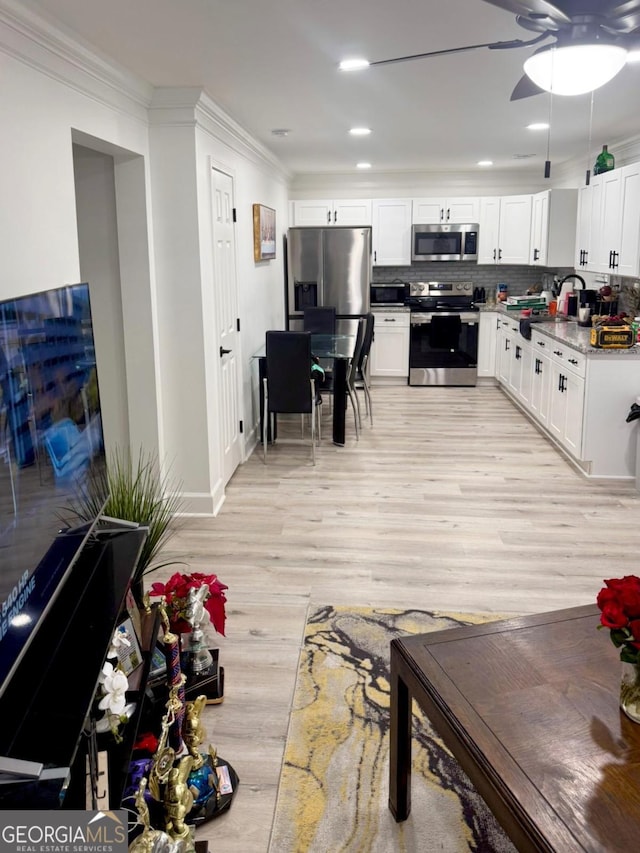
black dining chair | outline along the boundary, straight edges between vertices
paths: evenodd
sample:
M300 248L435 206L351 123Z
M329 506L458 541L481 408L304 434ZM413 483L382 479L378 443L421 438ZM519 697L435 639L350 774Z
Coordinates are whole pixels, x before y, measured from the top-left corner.
M320 403L311 373L312 357L310 332L279 331L266 331L266 374L263 381L263 400L264 406L263 429L263 459L266 464L267 448L268 424L275 414L298 413L302 415L302 426L304 435L304 414L310 414L312 457L315 466L316 426L319 434L319 413Z
M336 311L335 307L327 306L321 307L308 307L303 310L303 330L315 334L336 334Z
M364 318L359 318L357 328L353 354L351 358L347 369L346 386L349 399L353 410L356 436L356 440L359 440L359 430L361 426L361 420L359 402L355 386L357 371L357 366L360 360L360 355L364 342L366 325ZM320 387L321 392L333 395L335 389L334 386L333 376L325 374L325 380ZM333 405L342 405L342 401L335 400Z
M364 339L354 378L354 387L355 391L362 390L365 398L365 410L369 417L371 425L373 427L373 421L371 397L367 375L368 369L368 364L371 347L374 337L374 327L375 315L371 312L365 315L365 328Z

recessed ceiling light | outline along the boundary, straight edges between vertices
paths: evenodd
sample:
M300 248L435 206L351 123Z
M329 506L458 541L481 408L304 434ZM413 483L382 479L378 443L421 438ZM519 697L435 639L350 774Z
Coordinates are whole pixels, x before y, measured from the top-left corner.
M279 137L284 137L288 136L291 131L289 129L283 128L276 128L271 130L272 135Z
M361 163L357 163L356 167L359 169L367 169L371 168L372 163L366 162L359 162Z
M512 159L521 160L532 158L536 156L535 154L531 153L522 153L518 154L514 154Z
M360 58L355 58L351 59L344 60L339 63L339 70L348 71L359 70L367 67L371 64L368 60Z
M371 129L366 127L354 127L349 130L349 134L357 136L363 136L371 134Z
M489 160L480 160L482 161L478 161L477 165L483 167L491 166L493 165L493 161Z
M545 122L535 122L527 125L527 129L535 131L540 130L546 130L549 128L549 124Z

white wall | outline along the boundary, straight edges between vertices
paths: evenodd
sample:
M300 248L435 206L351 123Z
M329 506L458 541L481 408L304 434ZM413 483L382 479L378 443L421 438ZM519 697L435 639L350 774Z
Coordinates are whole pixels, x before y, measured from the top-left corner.
M191 104L188 125L155 123L150 134L151 102L161 100L151 87L95 56L12 0L0 0L0 185L3 189L0 210L0 300L82 280L74 181L73 142L113 158L122 323L121 329L113 290L107 304L93 307L97 336L111 361L104 369L102 404L113 440L129 431L131 446L157 452L187 493L203 496L207 511L214 512L223 498L217 416L219 406L216 370L211 269L210 170L214 164L234 177L238 218L236 245L242 346L241 393L248 448L256 415L252 393L251 353L264 341L264 330L284 323L284 282L282 249L274 262L254 264L251 206L255 201L275 208L280 240L287 227L287 175L280 163L201 93ZM83 170L79 192L87 278L105 274L117 290L113 220L102 260L94 241L101 218L104 224L113 213L113 196L106 202L111 211L91 210L90 168ZM106 195L104 172L93 177Z
M94 324L94 337L99 374L100 398L109 401L109 406L103 406L102 425L107 452L129 445L129 423L126 390L121 378L126 375L117 229L116 200L113 157L81 146L73 145L77 220L80 260L80 275L83 281L90 282L92 313L102 321Z

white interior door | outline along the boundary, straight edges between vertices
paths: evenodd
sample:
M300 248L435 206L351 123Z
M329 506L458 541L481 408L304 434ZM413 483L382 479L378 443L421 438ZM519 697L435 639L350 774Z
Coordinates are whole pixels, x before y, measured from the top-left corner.
M235 257L235 235L233 219L233 178L213 168L212 173L213 201L213 243L214 286L216 299L218 332L217 343L219 349L221 386L219 398L221 407L219 423L221 428L224 475L225 485L230 479L241 460L238 370L240 362L239 344Z

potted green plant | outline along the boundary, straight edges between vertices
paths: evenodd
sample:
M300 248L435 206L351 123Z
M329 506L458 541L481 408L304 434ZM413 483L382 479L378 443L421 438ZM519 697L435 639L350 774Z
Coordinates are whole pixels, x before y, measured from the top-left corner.
M157 562L157 555L178 528L175 518L183 503L179 490L167 474L161 474L156 454L140 451L135 461L128 449L117 449L107 456L106 465L92 470L86 483L80 489L67 509L70 515L79 522L91 522L100 514L112 518L137 523L148 528L148 533L131 582L131 587L138 604L142 606L143 580L145 574L176 561Z

